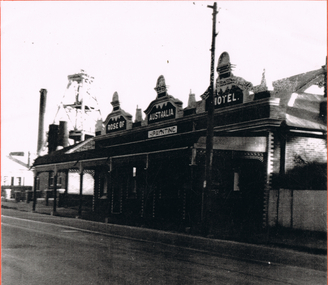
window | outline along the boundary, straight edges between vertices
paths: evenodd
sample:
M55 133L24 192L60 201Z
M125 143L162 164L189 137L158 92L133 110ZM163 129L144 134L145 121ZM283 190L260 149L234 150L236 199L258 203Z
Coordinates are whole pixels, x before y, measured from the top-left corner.
M70 194L80 194L80 180L81 178L79 172L76 170L69 170L68 177L67 193ZM94 195L94 179L93 174L94 176L94 171L90 170L84 170L82 180L82 195Z
M107 195L107 177L106 173L101 173L100 175L99 182L100 184L99 189L100 191L99 196L102 197L106 197Z
M85 195L93 195L94 193L94 178L92 173L91 172L87 172L85 171L83 175L83 185L82 194Z
M37 177L36 182L36 190L40 190L40 177Z
M8 176L4 176L3 181L4 186L5 185L9 185L9 181Z
M136 199L137 197L137 169L136 167L132 167L132 172L131 170L126 173L128 173L127 182L127 198L132 199Z
M50 172L49 175L49 187L54 187L54 172ZM63 173L59 172L57 174L57 186L61 186L62 184L62 174Z
M49 175L49 187L53 187L54 185L54 172L50 172Z
M68 176L68 184L67 189L68 194L79 194L80 192L79 187L80 189L80 176L78 172L76 171L69 171Z
M239 184L239 174L238 172L234 172L234 179L233 190L236 191L240 191Z
M21 186L21 181L22 183L21 177L16 177L16 181L15 185L20 186Z
M62 184L62 174L60 171L57 176L57 186L61 186Z

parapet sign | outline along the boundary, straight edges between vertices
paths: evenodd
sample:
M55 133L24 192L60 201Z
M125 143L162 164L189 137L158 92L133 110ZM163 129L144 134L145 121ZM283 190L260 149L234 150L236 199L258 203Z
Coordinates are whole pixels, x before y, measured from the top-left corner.
M217 69L218 73L218 77L216 81L216 88L214 96L214 107L216 109L244 103L245 99L249 93L248 91L252 88L252 84L244 79L233 75L232 70L233 65L230 62L230 57L227 52L223 52L220 56Z
M173 104L169 102L164 102L166 103L159 103L153 106L153 107L147 117L148 117L148 124L159 122L174 118L176 117L176 108Z
M214 108L220 108L238 104L243 103L243 92L239 87L232 85L234 86L228 86L225 90L220 88L216 93L214 97Z
M106 126L106 133L110 133L121 130L125 130L127 127L127 123L126 119L123 116L119 115L121 116L116 116L109 119L109 121Z
M144 111L147 117L147 124L151 124L168 120L174 119L179 115L182 108L182 102L167 93L167 87L165 83L165 79L162 74L158 79L155 89L157 93L156 99L150 103L146 110Z

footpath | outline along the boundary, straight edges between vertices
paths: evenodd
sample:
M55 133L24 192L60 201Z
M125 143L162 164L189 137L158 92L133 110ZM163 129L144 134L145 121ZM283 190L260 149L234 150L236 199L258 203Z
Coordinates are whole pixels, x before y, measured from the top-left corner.
M223 255L232 256L242 259L246 258L269 263L281 263L289 265L304 266L318 270L327 271L327 238L325 233L318 233L294 231L278 231L273 229L266 233L254 236L248 242L241 242L237 240L232 236L221 239L197 236L189 234L177 233L152 229L105 223L92 220L92 213L83 212L81 217L77 219L77 210L69 208L58 207L54 216L52 207L39 202L36 205L35 213L32 210L32 202L28 203L24 202L16 202L12 200L1 201L1 207L2 213L11 211L20 212L15 214L22 218L37 220L42 221L42 215L52 216L51 223L61 224L70 227L80 228L86 230L90 230L123 238L127 238L145 241L158 242L178 246L182 246L200 250L204 250ZM308 254L306 262L304 260L304 254ZM58 217L64 217L59 220Z

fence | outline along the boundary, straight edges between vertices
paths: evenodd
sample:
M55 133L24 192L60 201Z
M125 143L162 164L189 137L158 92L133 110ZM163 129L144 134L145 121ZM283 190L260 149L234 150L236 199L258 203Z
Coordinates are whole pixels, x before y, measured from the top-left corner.
M21 200L25 200L26 196L26 192L32 190L32 186L1 186L1 197L3 197L6 199L15 199L19 201Z
M278 190L271 190L269 194L268 224L268 225L272 227L278 226L295 229L314 231L327 232L327 190L298 190L280 189Z

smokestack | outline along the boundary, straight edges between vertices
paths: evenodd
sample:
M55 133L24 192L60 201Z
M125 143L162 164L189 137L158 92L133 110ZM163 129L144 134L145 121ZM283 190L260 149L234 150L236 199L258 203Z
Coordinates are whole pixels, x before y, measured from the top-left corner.
M49 125L48 140L48 154L50 154L55 151L56 151L57 146L58 134L58 125L54 124L50 124L52 125Z
M69 137L67 123L66 121L61 121L59 122L58 137L58 141L57 145L59 146L66 147L68 146L68 135Z
M45 89L41 89L40 92L40 98L39 117L38 136L37 151L37 155L39 156L41 152L43 146L44 140L44 118L46 106L47 90Z

